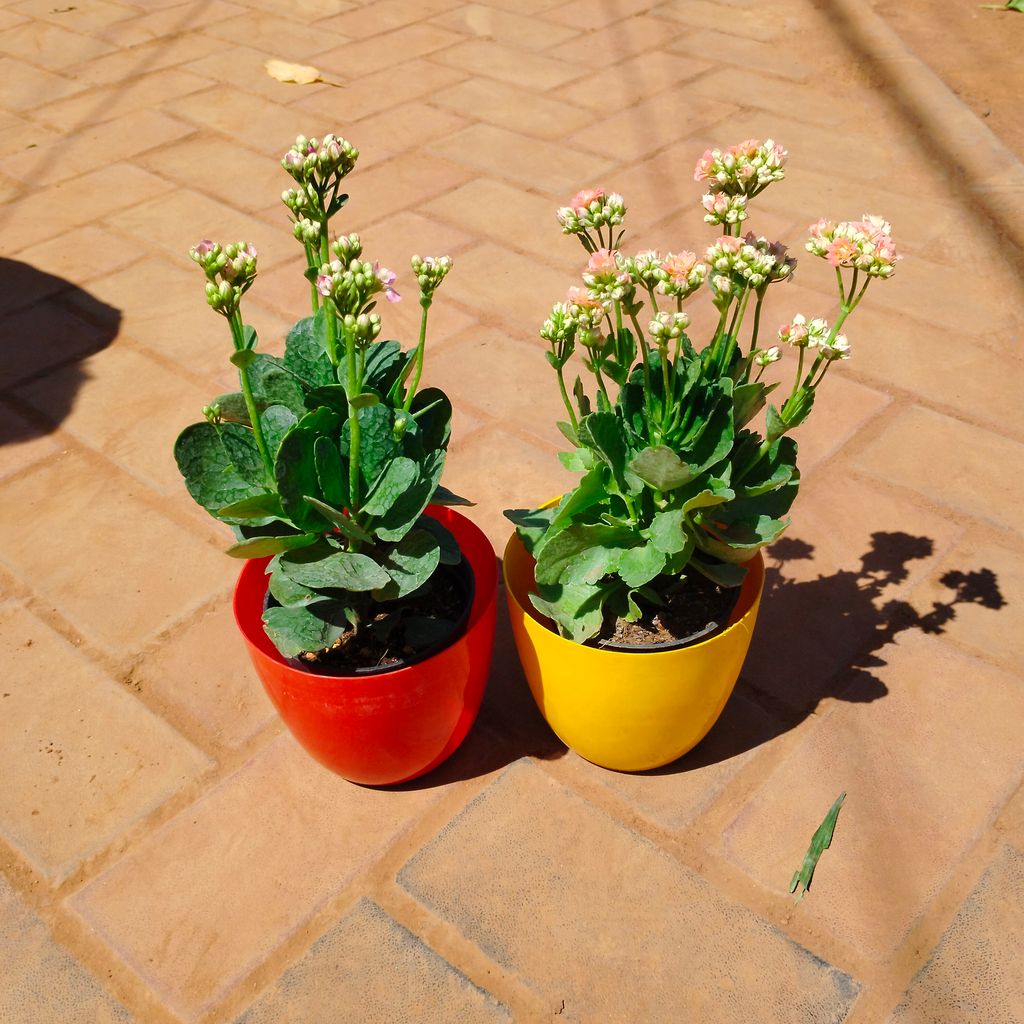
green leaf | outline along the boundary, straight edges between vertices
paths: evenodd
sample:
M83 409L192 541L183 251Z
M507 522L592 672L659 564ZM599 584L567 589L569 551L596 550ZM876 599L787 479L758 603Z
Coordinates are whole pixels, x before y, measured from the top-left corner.
M798 886L802 886L802 891L795 896L798 903L809 890L817 864L823 852L830 847L840 810L847 794L844 790L837 798L813 836L810 845L801 865L794 874L789 887L789 893L796 893Z
M231 363L240 369L247 369L257 358L257 354L248 349L241 349L232 353L229 358Z
M261 410L272 405L281 405L289 409L299 418L306 413L304 390L302 384L287 369L281 360L273 356L263 353L256 355L249 372L250 382L257 408Z
M608 464L612 471L613 478L621 490L626 490L624 475L626 462L627 450L621 422L613 412L598 412L585 417L580 423L579 435L582 443Z
M452 405L445 393L438 388L426 388L416 393L410 409L418 424L419 434L424 450L428 452L433 450L446 448L450 437L452 412Z
M335 371L328 358L323 344L318 340L313 316L299 321L292 327L287 336L283 363L286 368L307 384L311 388L315 388L338 383ZM322 328L325 313L322 308L317 314Z
M558 457L563 466L571 472L585 472L594 467L594 455L588 449L578 448L570 452L559 452Z
M788 483L795 478L799 480L799 474L796 468L797 446L795 440L789 437L781 437L772 443L765 454L745 477L743 486L738 488L736 496L741 499L755 498L777 489Z
M684 512L682 508L677 508L658 512L653 516L649 530L650 539L655 548L665 554L675 554L685 550L688 544L692 545L693 541L683 530Z
M251 426L247 408L244 397L241 392L232 392L219 395L209 404L219 406L222 421L237 423L247 427ZM259 401L256 405L259 409Z
M590 401L585 391L581 378L578 375L575 379L573 387L573 395L576 401L580 417L585 417L590 414L592 410Z
M177 438L174 448L174 456L187 488L194 500L214 516L224 507L265 492L267 484L260 469L254 479L252 454L255 444L251 431L237 424L223 423L216 427L207 422L190 425Z
M598 586L581 583L568 583L540 588L540 594L530 594L531 603L543 615L553 620L558 626L561 633L580 644L600 632L603 620L602 599L605 592Z
M398 541L409 531L423 512L434 494L443 472L446 454L442 448L431 453L420 467L420 475L413 485L400 495L391 507L381 518L374 531L377 537L385 541Z
M263 623L267 634L283 657L295 657L304 652L317 652L332 646L348 627L347 608L341 602L321 600L305 607L280 607L268 608L263 614Z
M371 392L364 392L353 397L351 401L352 406L357 409L367 408L371 406L379 404L381 400L378 394Z
M663 445L645 448L630 461L629 469L647 484L659 491L668 491L681 486L692 478L690 467L671 449Z
M322 501L307 495L304 499L335 526L348 538L364 543L372 543L373 537L341 511Z
M302 529L312 531L322 529L323 519L305 500L306 495L321 496L321 491L314 448L318 439L336 433L339 421L337 414L326 408L320 408L304 415L282 440L275 462L275 474L283 508L290 519Z
M652 543L630 548L624 551L618 561L617 571L619 576L630 588L634 589L648 583L662 572L665 566L666 554Z
M392 548L382 566L392 579L383 589L374 591L373 597L378 600L397 600L415 591L427 581L438 566L440 559L440 544L431 532L421 529L412 529Z
M603 463L594 467L582 477L574 490L564 497L557 508L552 521L552 528L558 529L571 523L574 517L583 511L608 499L608 492L604 482L605 469Z
M217 512L217 518L245 520L264 519L268 517L278 518L284 514L277 494L272 492L264 492L241 500L221 508Z
M404 368L408 357L402 351L399 342L392 340L374 342L367 350L364 371L364 386L384 395L388 394Z
M271 457L274 458L286 433L298 422L298 418L290 409L280 405L271 405L261 413L259 417L268 451Z
M586 549L595 547L624 549L636 541L636 536L633 531L623 527L615 527L602 524L572 526L551 537L541 548L535 572L535 579L540 584L557 584L570 562Z
M419 467L410 459L400 456L390 461L367 495L360 511L365 514L375 516L382 516L391 509L400 496L410 488L419 475Z
M442 485L438 484L431 499L431 503L444 506L458 506L475 507L475 503L454 493Z
M815 395L815 388L801 386L787 401L783 406L785 422L789 430L794 429L804 421L810 413L813 406Z
M399 445L394 436L393 425L393 413L388 406L382 404L358 410L357 416L360 428L360 447L359 451L360 475L364 487L369 488L377 479L389 461L399 453ZM350 425L347 420L342 427L340 442L342 451L350 451Z
M440 553L440 563L448 565L456 565L462 562L462 552L456 539L452 533L436 519L428 515L421 515L415 524L417 528L428 531L438 542Z
M307 547L319 540L319 534L291 534L293 535L255 537L238 542L226 549L226 553L233 557L246 559L264 557Z
M329 384L312 389L306 394L305 401L307 408L311 410L323 406L333 410L344 419L348 417L348 401L345 387L341 384Z
M302 607L323 600L323 596L317 592L293 581L278 570L270 573L268 588L271 595L278 603L285 607Z
M327 504L340 508L349 502L347 472L347 459L343 462L336 443L330 436L318 436L314 442L313 451L316 476L319 486L319 490Z
M759 382L750 382L742 385L737 385L733 390L733 415L735 427L739 428L744 426L764 407L767 395L777 387L779 383L766 384Z
M788 428L786 423L779 412L774 405L769 404L767 408L766 419L766 435L769 442L774 441L783 436Z
M319 546L312 550L301 550L283 555L280 561L280 571L294 582L315 589L340 589L356 592L365 592L385 587L391 579L388 573L371 557L365 554L343 551L324 554L326 548Z
M688 563L702 573L705 577L723 587L736 587L741 585L747 574L747 569L740 565L724 562L709 562L693 554Z
M503 515L518 527L516 532L529 554L534 555L538 544L542 541L548 530L555 513L555 508L544 509L507 509L503 511Z
M566 439L575 446L579 444L579 439L576 431L572 428L571 424L565 421L557 421L556 426Z

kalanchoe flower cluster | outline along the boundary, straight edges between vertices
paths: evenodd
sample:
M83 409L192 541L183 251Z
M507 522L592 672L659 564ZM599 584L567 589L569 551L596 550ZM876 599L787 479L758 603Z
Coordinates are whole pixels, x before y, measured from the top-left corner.
M363 248L359 235L353 232L347 235L342 235L332 242L330 247L335 256L344 263L348 264L353 260L357 260L362 256Z
M564 306L569 317L580 330L593 331L599 328L606 313L605 304L591 297L588 290L573 286L569 289Z
M687 313L683 312L670 313L658 312L649 324L650 335L657 347L663 351L667 349L669 342L679 339L690 323L690 319Z
M890 224L879 217L865 214L860 221L834 222L822 219L811 225L809 229L810 236L805 248L814 255L827 259L830 265L837 268L852 268L862 271L870 277L889 278L894 273L896 264L902 257L898 254L892 237Z
M781 352L778 346L772 346L766 349L761 349L757 350L754 356L754 363L760 367L766 367L771 364L778 361L781 357Z
M644 250L631 257L624 257L623 262L623 267L633 283L638 286L648 290L655 288L662 279L662 260L660 254L654 250Z
M376 263L352 259L348 265L337 259L321 266L316 282L317 289L322 296L332 299L340 314L358 316L363 313L372 296L383 291L388 301L397 302L400 298L397 292L391 287L396 276L392 271L382 268Z
M347 175L355 166L359 151L343 138L328 133L322 140L300 136L282 159L282 167L301 185L327 181L335 176L341 178ZM289 200L285 199L286 204L291 208Z
M781 343L800 348L814 348L823 344L827 338L829 331L828 322L822 318L815 318L808 322L803 314L796 314L791 321L780 326L778 333L778 339Z
M606 194L602 188L583 189L575 195L567 206L561 208L556 212L564 234L579 234L588 230L621 224L626 212L623 197L616 193Z
M606 249L599 249L591 255L587 267L582 275L590 297L599 302L609 302L623 299L630 282L630 278L617 251Z
M555 345L559 345L572 340L575 335L577 324L566 303L556 303L552 308L551 314L543 323L539 332L541 338Z
M421 257L415 254L411 259L411 267L417 279L421 294L421 301L429 301L434 293L451 269L453 264L451 258L447 256L435 257Z
M659 279L658 290L661 294L681 300L686 298L700 287L706 279L708 271L708 265L698 260L694 252L684 251L676 254L670 253L660 262L658 277Z
M346 334L350 334L358 347L364 348L377 339L381 329L381 323L379 315L375 313L363 313L356 316L348 313L340 319L341 330Z
M223 247L209 240L202 240L190 249L190 256L203 270L207 278L206 290L207 302L212 308L228 317L232 317L239 307L241 297L251 285L257 273L257 252L254 244L243 242L233 243Z
M785 280L791 277L797 261L786 255L786 246L749 233L742 238L724 235L708 248L705 258L711 272L711 284L716 303L727 301L747 288L760 291L772 283Z
M706 212L704 218L705 222L712 225L732 224L741 224L747 217L747 195L731 195L723 192L705 194L702 198L702 204Z
M784 177L783 168L788 155L786 150L770 139L763 141L751 139L724 150L708 148L697 163L694 174L694 181L705 182L711 194L724 193L731 196L753 196L763 190L767 185Z

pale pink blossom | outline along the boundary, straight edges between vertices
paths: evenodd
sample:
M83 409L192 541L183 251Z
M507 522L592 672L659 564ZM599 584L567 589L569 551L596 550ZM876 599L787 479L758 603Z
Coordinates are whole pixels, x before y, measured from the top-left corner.
M380 267L379 263L374 262L374 273L384 290L386 300L392 303L398 302L401 298L398 292L392 287L397 277L396 273L386 268Z
M569 201L569 207L578 213L588 210L592 203L601 199L605 196L605 190L602 188L594 188L590 189L582 189Z

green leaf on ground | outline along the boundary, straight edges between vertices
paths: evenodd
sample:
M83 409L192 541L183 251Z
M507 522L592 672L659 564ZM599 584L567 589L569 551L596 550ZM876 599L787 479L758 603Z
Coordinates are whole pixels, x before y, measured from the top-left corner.
M789 887L789 893L795 893L799 885L803 890L795 895L798 903L809 890L817 864L823 852L830 847L839 812L846 797L845 790L838 797L814 834L801 866L794 874Z

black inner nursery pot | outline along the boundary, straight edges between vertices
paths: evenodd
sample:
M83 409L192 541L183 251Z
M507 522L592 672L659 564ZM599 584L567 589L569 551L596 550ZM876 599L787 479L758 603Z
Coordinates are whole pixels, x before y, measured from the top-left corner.
M698 572L686 572L680 577L660 577L648 585L665 599L665 606L658 606L641 598L637 602L643 613L637 623L628 623L619 618L606 617L600 633L586 642L586 646L625 652L662 652L683 648L708 639L724 630L739 599L742 587L722 587Z
M463 557L457 565L440 564L431 577L423 586L400 601L378 603L371 608L376 617L360 630L361 639L357 648L350 648L353 638L351 629L347 630L329 650L284 659L288 664L307 672L323 676L367 676L393 672L425 660L454 643L466 629L475 594L475 576L467 558ZM279 604L268 591L264 601L264 611Z

